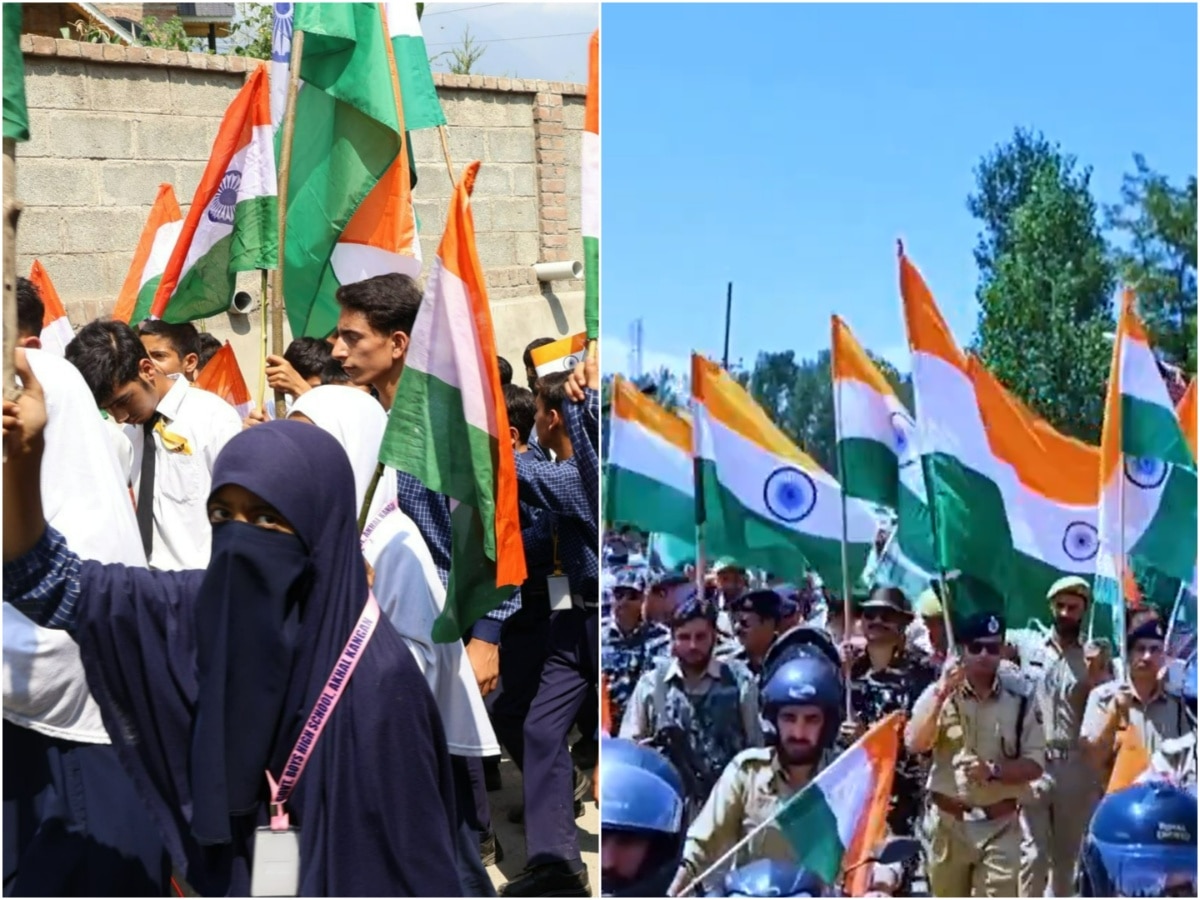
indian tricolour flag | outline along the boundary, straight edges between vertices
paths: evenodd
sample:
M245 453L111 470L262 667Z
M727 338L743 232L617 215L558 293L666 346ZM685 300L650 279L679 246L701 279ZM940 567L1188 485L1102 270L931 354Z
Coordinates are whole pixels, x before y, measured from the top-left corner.
M1197 454L1197 390L1196 379L1192 378L1184 394L1176 405L1176 412L1185 438L1192 453L1193 461L1195 461Z
M149 317L154 297L183 227L183 217L171 184L164 183L159 185L154 203L142 232L130 267L112 312L112 319L135 325Z
M571 372L577 364L586 358L587 333L579 333L553 342L534 349L530 354L536 373L540 377L558 372Z
M417 13L417 3L389 2L385 4L389 33L398 71L399 85L403 106L403 117L406 130L411 131L446 125L446 120L437 95L425 42Z
M255 69L226 111L181 233L163 273L151 309L151 316L173 322L189 321L226 311L234 294L236 273L277 266L277 191L267 66L262 64Z
M786 802L777 817L778 827L792 845L798 865L812 871L828 884L834 884L841 874L866 859L885 834L903 718L900 712L893 712L878 722L861 738L818 774L812 782ZM860 896L869 873L869 866L858 866L847 886L847 895Z
M413 475L431 490L447 495L452 501L452 555L445 609L435 622L431 636L439 643L457 641L475 621L501 603L527 577L517 501L518 487L484 274L477 255L470 197L480 163L468 165L451 200L447 224L412 333L406 361L380 452L381 463Z
M40 334L41 348L61 357L65 354L65 348L74 337L74 331L70 323L64 306L47 272L40 262L35 259L31 267L29 280L37 289L44 306L43 324Z
M1196 568L1196 473L1194 457L1163 381L1145 329L1135 312L1133 294L1125 291L1113 351L1101 445L1100 553L1097 568L1097 599L1112 605L1114 631L1124 627L1124 604L1117 600L1124 573L1122 561L1130 557L1170 577L1190 583Z
M211 392L221 397L231 404L243 419L248 416L253 404L231 344L227 340L224 345L215 353L196 378L194 386Z
M393 14L403 26L405 11L402 4L337 3L304 3L295 8L294 31L305 33L300 86L293 113L295 124L289 180L283 280L288 318L294 335L325 337L337 326L336 290L342 285L393 272L418 277L422 267L411 197L411 177L401 84L391 31Z
M585 321L587 338L594 339L599 337L600 249L600 129L599 33L598 29L589 40L589 74L585 108L585 125L581 143L582 151L581 180L581 206L582 218L581 229L585 260Z
M890 384L840 317L833 316L831 348L840 481L848 497L856 497L896 511L897 521L894 545L888 548L893 562L914 570L921 580L929 581L936 572L932 530L922 468L915 442L916 424Z
M805 561L828 583L842 585L841 544L843 535L842 494L838 482L788 439L738 383L715 363L693 354L692 378L693 426L707 549L714 555L731 556L745 564L759 566L788 577L800 578ZM846 499L846 533L849 576L854 579L862 569L877 530L877 521L869 504L857 499Z
M957 614L965 615L980 608L1003 609L1013 623L1044 617L1046 589L1063 574L1094 575L1098 546L1097 517L1098 490L1093 481L1100 469L1097 449L1061 435L1017 401L978 363L961 352L918 270L902 255L900 259L900 282L912 360L917 432L935 533L935 549L940 567L961 572L953 595Z
M605 516L608 521L635 526L643 531L669 534L691 540L695 535L694 467L692 453L693 439L691 425L661 407L619 374L613 384L610 440L605 481L607 503Z

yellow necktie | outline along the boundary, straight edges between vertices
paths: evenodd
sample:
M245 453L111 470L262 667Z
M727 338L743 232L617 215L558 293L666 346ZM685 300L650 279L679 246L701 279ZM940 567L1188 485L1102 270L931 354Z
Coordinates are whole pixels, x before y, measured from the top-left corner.
M159 418L154 427L154 431L159 435L165 449L169 452L179 452L185 455L191 455L192 451L186 438L184 438L167 430L163 419Z

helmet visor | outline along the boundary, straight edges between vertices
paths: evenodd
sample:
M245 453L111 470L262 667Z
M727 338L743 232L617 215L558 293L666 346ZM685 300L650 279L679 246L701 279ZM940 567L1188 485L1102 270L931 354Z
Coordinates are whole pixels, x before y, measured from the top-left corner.
M1097 842L1097 848L1117 897L1197 897L1197 852L1195 846L1128 847Z

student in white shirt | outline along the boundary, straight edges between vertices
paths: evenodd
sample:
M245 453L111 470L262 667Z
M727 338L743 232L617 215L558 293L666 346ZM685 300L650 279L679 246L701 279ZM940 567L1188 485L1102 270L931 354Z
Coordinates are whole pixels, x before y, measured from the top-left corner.
M164 374L171 375L182 375L189 382L194 382L199 371L199 331L190 323L170 323L160 320L148 319L139 324L137 331L140 339L151 359Z
M165 375L151 358L136 333L122 322L97 320L83 327L66 349L66 358L80 370L97 404L125 427L133 446L133 492L139 507L139 531L152 568L167 570L206 568L210 555L211 529L205 504L210 491L212 466L225 443L242 430L242 424L235 410L221 398L207 391L193 390L182 375ZM153 439L154 456L148 461L143 451L147 434Z
M429 551L415 523L397 507L395 472L385 467L372 499L362 540L364 554L374 573L373 589L381 609L408 646L437 700L450 753L459 756L499 755L500 749L462 642L434 643L432 637L433 622L445 608L445 592ZM357 509L361 511L376 465L388 417L379 403L367 394L350 386L330 385L313 388L298 398L289 417L310 422L335 437L346 451L354 473Z

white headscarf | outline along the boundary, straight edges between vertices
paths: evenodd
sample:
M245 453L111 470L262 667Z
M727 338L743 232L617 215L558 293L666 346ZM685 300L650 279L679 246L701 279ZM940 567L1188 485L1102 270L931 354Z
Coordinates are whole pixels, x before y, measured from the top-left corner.
M63 359L45 351L26 350L29 366L44 389L48 414L41 478L42 503L47 523L65 536L71 550L83 559L145 567L146 563L131 497L111 435L80 372ZM96 703L89 693L77 645L65 631L39 627L10 604L5 602L3 628L4 719L52 737L84 743L110 743Z
M309 390L297 398L289 414L299 413L336 438L346 451L354 473L356 492L356 511L361 512L363 502L376 468L388 416L381 404L367 393L345 385L322 385ZM396 498L397 488L395 470L385 469L373 496L367 518L370 522L389 500Z
M363 555L374 570L373 590L381 609L408 646L436 698L450 752L462 756L498 756L500 749L462 642L433 643L432 625L445 607L445 591L425 541L415 523L398 508L395 471L385 468L374 496L362 538ZM354 472L359 509L375 469L388 417L379 403L368 394L337 385L317 387L300 396L291 412L302 414L336 438L346 450Z

